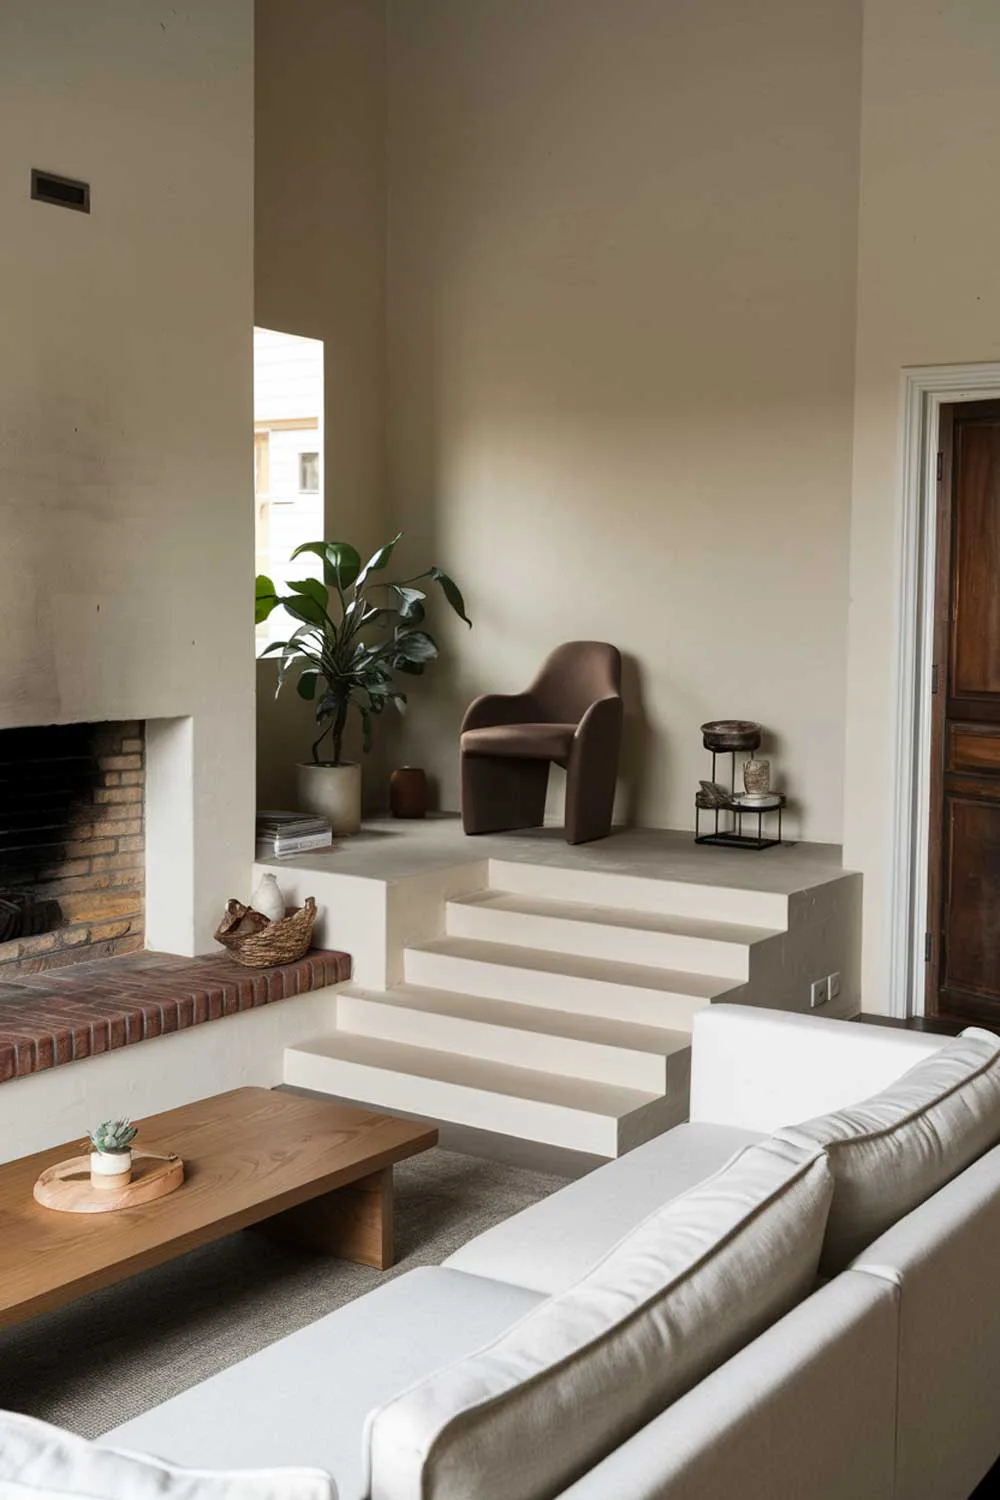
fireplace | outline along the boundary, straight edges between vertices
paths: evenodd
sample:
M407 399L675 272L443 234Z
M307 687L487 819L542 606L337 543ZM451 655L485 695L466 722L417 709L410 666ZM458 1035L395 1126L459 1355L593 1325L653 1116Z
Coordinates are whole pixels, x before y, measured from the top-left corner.
M145 733L142 723L130 722L53 725L0 730L0 981L17 973L33 973L83 960L136 951L144 946Z

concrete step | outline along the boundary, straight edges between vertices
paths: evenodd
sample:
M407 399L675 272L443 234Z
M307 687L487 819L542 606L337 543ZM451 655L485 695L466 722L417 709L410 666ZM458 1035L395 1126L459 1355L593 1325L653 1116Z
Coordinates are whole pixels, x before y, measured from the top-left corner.
M404 976L407 984L565 1012L689 1032L696 1011L724 996L732 998L740 985L731 978L670 970L460 937L444 937L404 950Z
M405 987L384 992L366 991L352 986L337 993L337 1024L339 1031L449 1052L544 1073L548 1072L651 1092L665 1092L669 1087L688 1088L690 1040L689 1033L438 990Z
M691 917L782 930L788 929L789 896L785 893L722 886L706 882L666 880L605 869L584 869L521 861L491 859L489 863L489 886L493 891L681 917Z
M547 1073L339 1031L316 1041L286 1048L284 1056L284 1083L346 1098L389 1112L395 1108L425 1119L447 1121L607 1157L617 1156L679 1122L686 1109L686 1091L680 1103L664 1095Z
M752 945L777 936L777 930L691 917L677 917L488 890L447 901L445 928L447 936L472 938L549 951L718 976L744 981L748 979Z

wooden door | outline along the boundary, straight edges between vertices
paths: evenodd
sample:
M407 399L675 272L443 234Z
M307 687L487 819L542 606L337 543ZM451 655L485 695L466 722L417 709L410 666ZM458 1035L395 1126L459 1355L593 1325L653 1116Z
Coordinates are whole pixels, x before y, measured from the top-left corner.
M938 474L939 495L932 761L926 1005L927 1013L1000 1025L1000 402L974 402L943 407Z

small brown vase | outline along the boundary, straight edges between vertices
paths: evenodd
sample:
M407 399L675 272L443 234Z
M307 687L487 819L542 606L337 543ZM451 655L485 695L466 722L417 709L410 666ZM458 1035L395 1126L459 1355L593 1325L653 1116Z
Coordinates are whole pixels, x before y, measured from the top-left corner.
M389 789L390 811L394 817L405 819L417 819L425 817L428 809L428 784L425 771L420 768L406 766L393 771L390 777Z

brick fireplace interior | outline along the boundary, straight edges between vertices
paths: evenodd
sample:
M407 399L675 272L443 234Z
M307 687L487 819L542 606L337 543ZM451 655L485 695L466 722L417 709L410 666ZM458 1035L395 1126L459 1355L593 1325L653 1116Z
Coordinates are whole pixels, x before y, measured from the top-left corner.
M144 946L144 859L145 745L144 725L134 722L57 725L0 730L0 980L18 973L34 973L84 960L137 951Z

